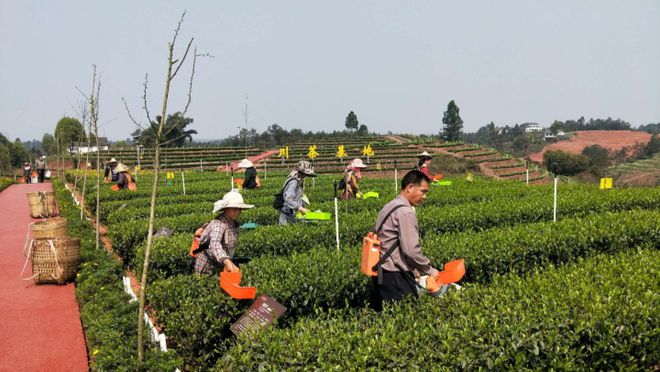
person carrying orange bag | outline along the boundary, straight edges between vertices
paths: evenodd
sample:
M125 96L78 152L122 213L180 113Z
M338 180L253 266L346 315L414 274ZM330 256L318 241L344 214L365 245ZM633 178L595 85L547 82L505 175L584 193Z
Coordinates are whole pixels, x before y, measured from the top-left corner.
M422 272L436 278L439 272L432 266L430 260L423 254L420 243L418 223L414 207L419 207L426 198L430 181L429 177L419 170L412 170L405 175L401 183L401 191L397 197L385 205L379 213L372 232L377 235L381 247L380 256L374 273L367 273L372 277L374 288L371 305L375 310L380 311L382 307L383 301L398 301L409 295L417 296L417 280Z
M225 194L222 199L214 202L213 213L218 215L203 227L201 234L198 229L195 235L200 235L194 239L198 239L198 249L191 248L190 254L195 256L194 270L198 273L203 274L211 274L214 267L221 267L226 271L233 272L240 271L232 260L238 240L239 229L239 225L237 220L240 215L242 210L254 208L254 205L245 204L242 195L234 190Z
M118 163L114 170L117 174L117 186L119 190L125 189L129 189L131 191L136 191L137 187L133 179L131 174L129 172L129 168L122 163Z
M261 184L257 171L254 165L249 159L244 159L239 162L238 167L239 168L245 169L245 173L244 178L242 185L242 189L251 189L260 188Z

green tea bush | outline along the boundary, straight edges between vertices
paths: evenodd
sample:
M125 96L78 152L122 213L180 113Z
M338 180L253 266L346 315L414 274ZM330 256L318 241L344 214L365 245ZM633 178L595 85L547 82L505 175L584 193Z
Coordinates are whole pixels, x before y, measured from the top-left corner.
M163 326L168 337L168 344L176 350L178 354L185 356L186 365L192 370L206 370L226 351L231 342L229 326L248 306L235 300L230 300L220 291L218 279L207 276L195 275L182 275L158 281L149 287L147 294L147 300L157 315L159 325Z
M9 178L2 177L1 179L0 177L0 192L2 191L11 185L15 183L13 179Z
M497 277L492 284L470 286L461 291L452 291L442 298L424 297L418 300L389 305L380 315L368 309L349 309L310 316L285 329L273 328L253 335L236 344L217 364L216 368L236 370L277 369L355 369L359 370L426 369L445 368L449 370L480 369L519 370L533 369L582 370L624 370L652 369L660 363L658 355L660 318L657 312L660 288L657 274L660 269L660 252L650 251L627 252L613 256L603 255L566 266L533 273L528 277Z
M138 367L136 355L137 345L137 302L129 302L130 298L123 290L122 276L123 271L120 263L116 261L104 250L95 250L94 231L88 221L79 219L79 210L73 204L68 192L58 180L53 185L62 217L67 218L69 235L81 238L81 263L76 279L76 294L88 349L91 370L97 371L120 370L143 370L147 371L162 370L173 370L183 362L173 349L164 354L155 347L150 347L145 350L145 358L142 366ZM148 340L149 336L145 330L144 338Z
M569 219L555 223L539 223L479 232L459 233L424 242L424 250L434 263L439 263L463 257L468 268L464 283L489 283L499 275L512 273L527 274L544 267L573 262L581 257L588 257L603 252L610 253L628 250L640 243L656 249L660 246L660 213L656 211L633 211L600 216L596 215L583 219ZM359 272L360 251L357 246L349 250L337 250L318 247L303 253L295 253L288 257L276 257L262 256L241 267L243 274L243 285L255 285L260 293L266 293L288 308L280 322L286 325L303 316L314 314L319 310L366 307L369 303L370 291L370 280ZM179 287L172 285L154 301L156 307L177 308L183 300L178 295ZM214 283L218 296L213 299L215 305L226 302L226 306L237 306L238 302L221 293L216 278L208 279ZM180 281L180 275L155 283L160 286L171 281ZM178 272L160 272L160 276L173 276ZM167 316L158 311L160 319L166 322ZM192 266L187 266L184 272L192 272ZM216 322L218 329L228 326ZM237 319L229 317L225 321L232 322ZM215 332L213 337L223 337ZM201 339L201 334L192 338ZM173 333L167 329L168 336Z

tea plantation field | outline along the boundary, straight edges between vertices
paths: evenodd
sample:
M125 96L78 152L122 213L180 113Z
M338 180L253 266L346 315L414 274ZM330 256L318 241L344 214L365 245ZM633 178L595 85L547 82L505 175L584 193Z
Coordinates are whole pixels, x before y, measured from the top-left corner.
M231 369L236 370L277 369L524 369L650 369L658 366L660 343L660 277L660 187L600 190L595 185L579 184L559 185L557 222L553 222L552 186L528 186L519 182L477 178L472 182L453 178L451 186L432 185L426 203L417 210L423 250L436 265L462 257L468 267L460 291L454 290L441 298L424 297L387 307L380 315L369 309L370 281L359 272L361 237L371 229L379 209L396 195L394 179L363 179L362 190L380 192L380 199L339 201L340 249L336 247L334 222L302 223L283 227L277 225L278 213L271 206L273 195L281 189L286 173L269 173L260 190L244 190L245 201L257 207L242 213L241 222L257 222L258 228L241 232L236 254L253 258L242 266L243 282L276 299L288 309L275 326L248 338L237 339L228 329L245 311L250 304L234 300L220 290L217 277L194 275L188 251L193 231L212 218L212 204L231 188L226 173L185 172L185 195L179 171L169 185L161 174L156 212L156 228L166 227L175 231L171 238L156 238L152 252L147 299L150 312L168 338L169 354L162 365L177 364L183 370ZM108 227L114 250L122 257L124 268L139 273L143 262L152 177L140 174L138 192L113 192L106 183L100 191L100 222ZM340 176L323 175L305 182L305 192L311 201L311 209L334 213L333 184ZM88 186L85 207L94 212L96 189ZM56 185L61 204L72 203L60 184ZM74 183L76 174L68 172L67 181Z

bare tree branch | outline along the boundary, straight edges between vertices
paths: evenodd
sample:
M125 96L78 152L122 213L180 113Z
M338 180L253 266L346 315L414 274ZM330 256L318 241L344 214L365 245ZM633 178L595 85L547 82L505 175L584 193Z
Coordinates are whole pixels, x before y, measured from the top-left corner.
M176 141L182 138L187 137L187 134L182 134L174 138L170 139L164 142L160 143L161 146L163 146Z
M181 60L179 62L177 59L178 63L178 64L170 78L171 81L176 75L186 59L190 49L194 40L192 37L188 44L185 52ZM176 63L176 62L177 61L173 62Z
M98 125L99 107L99 102L101 83L101 75L99 72L98 76L98 80L97 89L95 97L95 104L96 108L94 120L94 124L96 128L97 129L98 129Z
M75 89L78 90L79 93L87 100L89 100L89 97L86 96L84 92L82 92L82 90L78 87L76 85Z
M144 130L144 127L136 121L132 115L130 110L128 107L127 103L123 97L122 96L122 100L123 102L128 115L131 120L140 130Z
M194 53L190 79L189 83L188 96L186 104L182 113L182 116L186 117L185 116L191 102L192 94L193 81L195 73L196 61L196 60L198 56L197 52L197 48L195 46Z
M152 121L148 108L147 98L148 82L148 73L146 73L145 76L145 80L143 84L144 87L143 92L143 104L144 102L143 109L144 109L149 123L153 122Z
M187 11L185 9L181 16L176 28L175 31L172 41L169 46L170 50L173 50L179 32L185 16Z

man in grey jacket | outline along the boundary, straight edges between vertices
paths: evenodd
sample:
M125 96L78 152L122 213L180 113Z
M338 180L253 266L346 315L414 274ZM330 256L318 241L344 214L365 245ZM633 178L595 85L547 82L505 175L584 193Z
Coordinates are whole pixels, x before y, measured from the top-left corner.
M420 206L425 199L429 188L430 179L423 173L417 170L412 170L405 175L402 181L400 194L393 200L385 205L379 213L374 229L381 243L381 259L388 250L392 250L379 267L379 275L373 278L375 288L371 306L376 310L381 311L383 300L397 301L409 294L416 296L417 292L415 280L421 273L433 276L437 275L438 271L432 267L430 261L422 252L419 239L419 229L414 207Z

